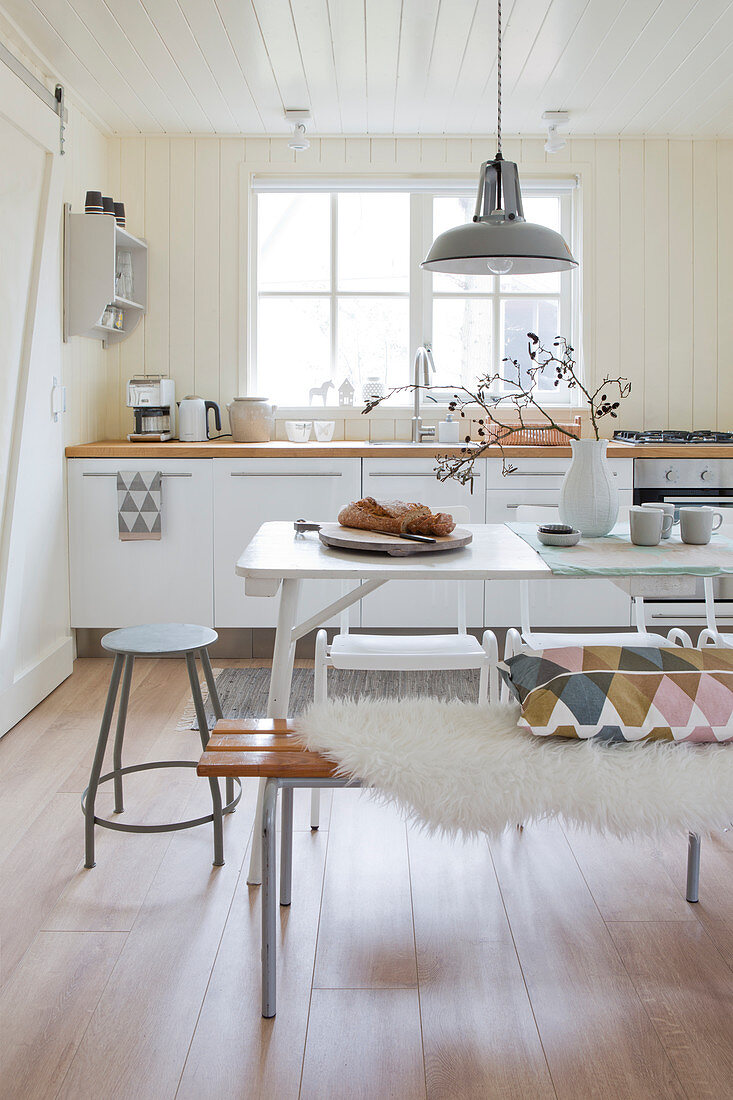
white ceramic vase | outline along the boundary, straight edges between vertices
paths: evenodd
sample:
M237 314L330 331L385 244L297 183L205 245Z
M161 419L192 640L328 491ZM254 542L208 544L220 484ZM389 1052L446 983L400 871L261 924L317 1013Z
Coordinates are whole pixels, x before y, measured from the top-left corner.
M597 440L572 440L572 462L564 478L560 493L559 506L560 521L578 529L585 537L598 537L608 534L616 522L619 509L618 494L606 455L607 439Z

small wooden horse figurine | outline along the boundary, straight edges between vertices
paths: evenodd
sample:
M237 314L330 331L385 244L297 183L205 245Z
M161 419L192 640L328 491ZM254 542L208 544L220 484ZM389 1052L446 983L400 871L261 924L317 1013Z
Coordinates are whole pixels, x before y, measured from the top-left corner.
M319 387L311 388L309 392L309 404L313 403L314 398L321 398L324 406L326 405L328 392L334 385L332 381L328 380Z

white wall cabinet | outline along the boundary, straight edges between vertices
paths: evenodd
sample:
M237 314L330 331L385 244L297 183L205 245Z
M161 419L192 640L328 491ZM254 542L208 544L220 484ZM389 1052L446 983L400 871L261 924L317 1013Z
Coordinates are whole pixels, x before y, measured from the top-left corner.
M451 506L464 505L470 507L471 523L483 523L485 515L484 482L484 461L477 461L473 495L468 487L451 482L442 484L435 479L433 458L393 459L363 459L363 495L377 498L429 502L432 509L450 511ZM457 619L457 582L437 581L393 582L362 600L362 627L438 627L455 628ZM467 602L468 610L468 626L480 627L483 623L483 582L468 582Z
M554 580L530 582L530 604L532 625L538 627L628 627L631 623L630 597L609 580ZM516 459L517 470L506 476L502 476L500 460L489 459L486 463L486 523L509 523L517 521L517 510L522 506L557 508L563 475L569 466L569 459ZM490 626L518 626L520 619L518 586L511 582L490 581L485 584L485 625ZM611 471L617 479L622 514L632 503L633 477L632 460L615 459L610 461Z
M236 561L261 524L267 521L291 521L300 518L323 522L332 521L343 505L361 496L361 459L250 459L214 461L214 596L217 627L268 627L277 624L278 599L244 596L244 581L233 572ZM323 581L303 583L299 612L306 617L341 595L340 582ZM353 624L358 625L358 605L353 612Z
M74 459L69 464L71 623L73 627L108 628L160 621L185 621L213 626L213 545L212 472L213 460L98 460ZM118 540L116 471L133 469L162 471L162 539L122 541Z

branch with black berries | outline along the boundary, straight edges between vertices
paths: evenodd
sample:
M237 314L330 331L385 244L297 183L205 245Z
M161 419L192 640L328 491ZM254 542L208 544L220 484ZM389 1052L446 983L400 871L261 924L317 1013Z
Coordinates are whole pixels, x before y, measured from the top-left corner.
M620 402L631 393L631 383L624 377L605 377L596 389L590 390L578 375L572 347L564 337L557 336L550 349L543 346L535 333L527 333L530 364L525 373L529 381L523 384L521 365L517 359L504 358L505 371L479 376L474 391L464 386L458 387L448 406L451 412L458 412L463 419L476 420L479 441L472 441L470 433L465 436L464 445L458 455L437 456L436 477L441 481L452 479L464 484L472 480L475 461L484 455L490 447L498 447L502 457L502 471L505 475L516 469L508 460L504 449L516 435L537 426L537 415L544 421L542 425L573 439L576 434L557 422L538 399L539 379L547 370L554 373L553 385L558 388L561 384L581 392L590 411L590 421L595 439L599 439L598 421L607 416L616 419ZM394 388L381 397L370 399L362 411L367 414L384 401L399 393L435 387L408 385ZM511 408L515 423L507 424L499 414L500 408ZM525 419L529 413L535 414L529 422ZM482 411L477 417L475 407Z

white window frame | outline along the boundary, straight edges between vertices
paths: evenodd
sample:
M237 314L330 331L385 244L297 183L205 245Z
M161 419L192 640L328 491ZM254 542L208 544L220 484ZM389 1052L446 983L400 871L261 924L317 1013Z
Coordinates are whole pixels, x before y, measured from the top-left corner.
M433 299L490 299L492 306L492 374L502 369L501 302L508 298L554 299L559 301L560 330L576 349L576 357L582 377L580 280L576 269L561 273L561 287L558 293L501 292L499 276L486 277L492 282L490 291L433 290L433 274L418 266L433 241L432 205L435 196L475 196L475 181L388 180L380 181L357 179L319 180L289 178L273 179L255 177L252 182L249 246L249 274L248 375L250 392L259 392L257 370L257 316L259 295L257 287L258 225L257 195L262 192L317 192L330 194L331 276L329 289L322 291L262 291L262 297L316 297L329 299L331 327L330 349L332 364L336 363L338 302L340 298L356 297L409 298L409 354L405 369L405 386L410 382L411 359L418 345L432 343ZM337 291L338 237L337 194L349 191L369 192L373 190L410 192L410 266L408 291ZM530 195L533 190L560 198L562 235L577 258L579 252L581 203L577 178L560 180L545 178L522 178L522 189ZM557 408L578 408L580 403L578 391L542 390L541 402ZM392 417L411 406L411 398L407 393L401 402L385 404L371 413ZM361 415L361 406L357 399L353 408L339 407L339 416ZM281 407L281 413L303 413L304 406Z

